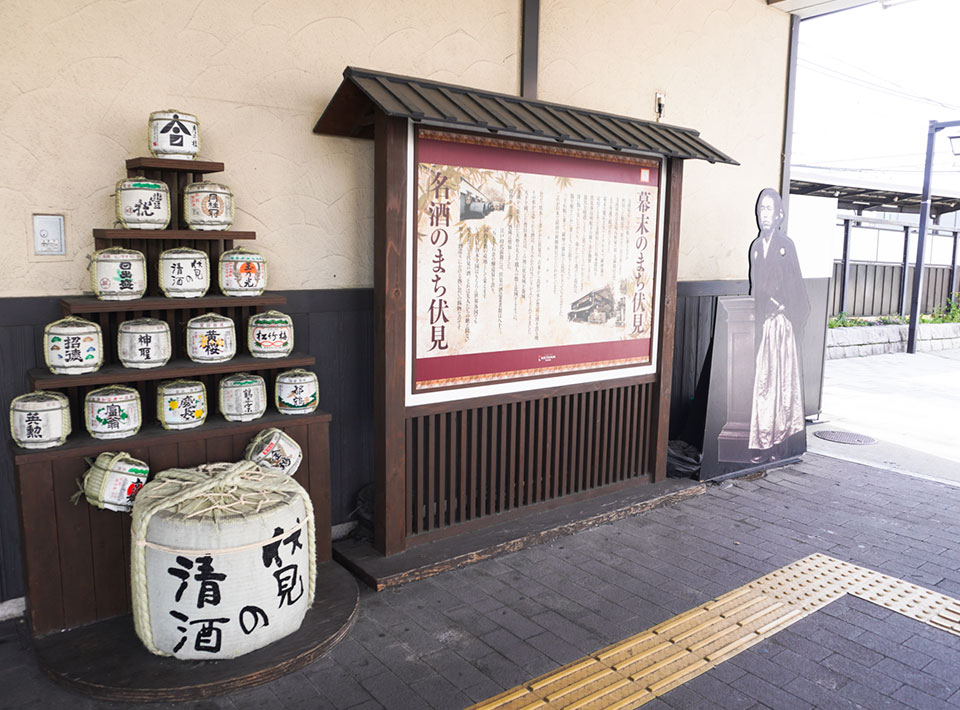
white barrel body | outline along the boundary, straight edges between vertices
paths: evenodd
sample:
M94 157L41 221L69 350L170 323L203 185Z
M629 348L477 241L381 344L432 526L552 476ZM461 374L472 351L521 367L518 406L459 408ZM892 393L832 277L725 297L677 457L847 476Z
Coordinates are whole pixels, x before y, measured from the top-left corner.
M125 453L102 452L96 459L84 476L83 483L84 494L87 502L96 507L121 512L127 512L132 510L134 499L138 492L146 482L149 473L148 464Z
M313 372L299 368L278 374L275 383L275 406L280 413L294 415L311 413L318 407L319 390L318 378Z
M291 437L283 431L277 428L267 428L254 436L245 451L244 458L257 464L263 468L292 476L298 469L303 457L302 450L298 443Z
M274 358L285 357L293 353L294 339L293 319L288 315L272 309L262 313L253 315L249 318L248 323L247 343L250 354L258 358Z
M118 181L116 188L115 203L117 220L127 229L159 230L168 227L171 217L169 188L163 181L140 177L134 177Z
M84 407L86 428L93 438L106 440L124 438L137 434L142 421L140 395L135 389L118 385L110 385L86 393Z
M10 427L12 439L18 446L28 449L44 449L62 445L71 432L71 421L68 397L62 393L53 391L39 391L14 397L10 405Z
M187 351L189 358L196 362L221 362L231 360L236 355L236 335L234 323L230 318L214 313L208 313L189 320L187 326Z
M48 324L44 330L44 350L45 362L52 373L60 375L84 374L98 370L103 362L102 331L98 324L78 317L70 316Z
M188 184L184 189L184 218L190 229L204 231L218 231L230 229L234 219L234 201L232 192L228 187L219 183L205 181Z
M147 285L146 264L144 255L140 251L119 247L115 247L97 251L93 255L90 269L92 289L99 300L131 300L140 298L144 295Z
M118 328L118 358L125 368L148 369L165 365L171 357L172 347L169 325L164 321L148 318L123 321Z
M179 298L196 298L205 295L209 288L210 278L209 256L205 252L185 247L179 247L163 251L158 260L158 274L160 287L165 296Z
M157 396L157 411L158 419L164 429L175 430L187 429L201 426L204 422L208 412L206 390L203 382L190 380L176 380L158 385Z
M196 116L177 110L165 110L151 113L148 123L148 140L150 153L156 157L174 159L191 160L195 158L200 148L199 126Z
M131 582L134 629L149 652L178 659L212 661L237 657L269 644L296 631L314 599L316 574L314 516L309 496L297 482L244 461L236 464L209 464L193 469L172 469L158 473L137 495L132 515Z
M229 421L252 421L263 416L267 406L267 392L264 377L247 373L239 373L222 378L219 385L219 411Z
M223 294L229 296L254 296L262 294L266 287L267 281L266 261L263 256L256 252L242 248L224 251L219 258L219 285Z

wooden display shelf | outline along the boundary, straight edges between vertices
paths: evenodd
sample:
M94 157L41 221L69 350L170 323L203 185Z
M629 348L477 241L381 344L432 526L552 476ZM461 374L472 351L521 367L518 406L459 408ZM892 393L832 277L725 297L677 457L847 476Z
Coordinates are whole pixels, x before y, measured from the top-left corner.
M65 315L88 313L121 312L137 312L200 309L207 310L222 308L253 306L267 306L284 305L287 299L284 295L265 293L259 296L243 296L207 295L197 298L170 298L160 296L121 301L113 300L100 300L93 296L66 297L60 300L61 311Z
M254 370L272 370L311 366L315 364L315 357L307 354L294 353L284 358L257 358L247 354L239 354L229 360L221 362L201 363L186 359L171 360L165 366L146 369L127 368L120 365L106 365L96 372L76 375L55 375L46 368L33 368L28 373L32 388L38 390L113 384L123 384L131 382L200 377L204 375L234 373Z
M157 170L199 173L208 173L223 172L224 166L223 162L193 160L169 159L143 156L125 160L126 170Z
M151 229L93 228L93 235L95 239L117 240L183 240L187 241L196 240L218 241L251 240L256 239L256 232L252 231L227 230L211 231L205 231L185 229Z
M166 430L152 416L152 411L144 415L151 420L144 423L137 434L125 438L104 440L94 438L84 431L73 433L62 446L47 449L31 450L12 445L14 452L14 460L17 465L32 464L70 458L75 459L86 456L95 456L105 451L128 451L160 444L172 446L226 436L251 435L263 429L294 424L307 424L330 421L332 416L328 412L316 411L310 414L288 415L269 410L263 417L249 422L229 422L218 414L211 414L201 426L183 430Z
M316 594L313 606L307 613L299 630L267 646L237 658L212 661L184 661L150 654L135 635L131 616L125 615L33 640L39 664L52 680L68 688L102 700L134 702L184 701L210 697L266 683L314 662L346 636L357 617L359 590L352 576L335 562L321 562L317 568Z

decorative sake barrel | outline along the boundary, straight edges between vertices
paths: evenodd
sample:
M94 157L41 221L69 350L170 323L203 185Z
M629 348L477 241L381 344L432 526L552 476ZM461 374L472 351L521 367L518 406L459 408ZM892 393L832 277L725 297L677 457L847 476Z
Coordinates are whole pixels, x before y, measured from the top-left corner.
M18 446L28 449L44 449L62 445L71 432L71 421L69 401L66 395L53 391L39 391L18 396L13 399L10 406L10 427L12 438Z
M225 251L219 256L219 286L224 295L231 296L256 296L262 294L266 287L267 279L266 263L264 257L256 252L242 248Z
M98 439L115 439L128 437L137 433L142 422L140 396L136 390L129 387L118 385L110 385L86 393L84 407L86 428L92 437Z
M262 469L250 461L208 464L194 469L172 469L160 472L137 494L132 513L131 582L134 628L151 654L206 661L238 657L296 632L314 599L316 570L314 513L308 493L291 477Z
M265 469L291 476L296 472L302 460L302 449L296 441L283 431L277 428L269 428L261 431L252 438L244 454L245 459L256 463Z
M313 372L300 368L278 373L275 383L275 404L278 411L283 414L305 414L313 412L318 407L319 386L317 377Z
M117 350L120 362L127 368L144 369L160 367L166 364L171 357L172 345L169 325L164 321L151 318L142 318L124 321L118 326L118 343Z
M165 110L151 113L148 124L148 141L151 154L156 157L176 159L193 160L200 150L199 128L196 116L176 110Z
M69 316L47 325L44 330L44 355L46 364L52 373L60 375L83 374L93 372L99 369L103 362L102 332L99 324L74 316Z
M164 230L168 226L171 217L169 188L163 181L141 177L124 178L117 183L115 198L117 220L127 229Z
M219 231L229 229L233 222L234 216L234 199L230 188L219 183L206 181L188 184L184 189L184 218L190 229L204 231Z
M246 373L239 373L222 378L219 385L219 409L224 418L230 421L250 421L260 418L265 413L267 405L267 394L265 381L263 377Z
M157 417L164 429L175 430L194 428L202 425L206 418L207 412L207 399L205 385L199 381L181 379L160 384L157 389Z
M121 247L114 247L97 251L93 255L90 269L92 289L99 300L131 300L141 298L145 292L147 283L145 256L141 252Z
M210 272L209 257L205 252L185 247L180 247L162 251L158 261L159 283L162 291L166 297L189 298L202 297L208 291L210 280Z
M236 336L234 323L230 318L214 313L208 313L189 320L187 326L187 352L189 357L196 362L221 362L231 360L236 353Z
M135 497L147 480L149 469L147 464L125 452L102 452L96 459L83 477L82 484L84 495L88 503L102 509L124 512L132 510Z
M287 356L293 352L294 334L292 318L288 315L274 310L269 310L263 313L252 315L248 321L248 348L251 355L260 358L277 358Z

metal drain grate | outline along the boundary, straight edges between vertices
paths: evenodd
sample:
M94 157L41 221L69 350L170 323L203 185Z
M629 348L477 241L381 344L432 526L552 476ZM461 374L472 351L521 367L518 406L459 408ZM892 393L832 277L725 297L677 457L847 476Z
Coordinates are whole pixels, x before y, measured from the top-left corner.
M821 430L813 433L819 438L837 443L856 445L863 445L876 444L877 440L871 437L865 435L849 432L834 430Z

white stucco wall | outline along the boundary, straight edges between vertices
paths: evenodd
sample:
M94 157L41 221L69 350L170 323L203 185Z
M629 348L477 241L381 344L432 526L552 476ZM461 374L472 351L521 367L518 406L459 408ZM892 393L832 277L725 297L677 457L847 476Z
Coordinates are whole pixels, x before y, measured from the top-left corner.
M0 297L75 294L89 289L85 257L93 251L92 228L112 226L114 184L124 176L124 159L146 154L146 120L151 111L174 107L200 116L203 158L225 162L225 173L210 176L233 187L238 211L235 228L258 231L256 246L269 259L272 289L367 287L372 286L373 142L316 136L311 129L338 85L344 66L353 65L511 93L519 91L520 0L485 0L480 2L357 0L127 0L58 0L54 2L0 2L0 24L6 31L0 50L0 241L7 262ZM544 0L541 7L540 98L652 119L654 91L667 92L666 122L697 127L706 139L741 162L741 167L686 163L680 279L744 278L746 247L755 234L752 203L761 187L778 184L789 17L758 0L621 0L599 3L570 0ZM68 252L65 258L33 257L31 214L65 214Z
M698 129L704 139L741 163L738 167L694 161L685 162L679 279L745 279L748 268L747 250L757 231L753 209L760 189L779 186L789 37L789 14L768 7L764 0L670 0L616 0L600 4L568 0L542 0L539 97L653 120L656 91L667 94L664 122Z

